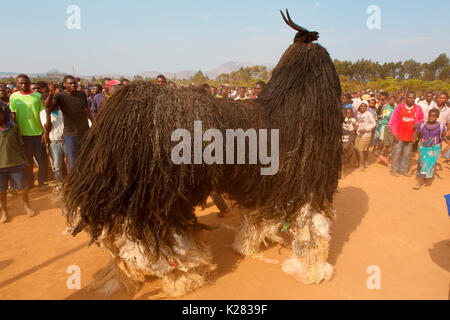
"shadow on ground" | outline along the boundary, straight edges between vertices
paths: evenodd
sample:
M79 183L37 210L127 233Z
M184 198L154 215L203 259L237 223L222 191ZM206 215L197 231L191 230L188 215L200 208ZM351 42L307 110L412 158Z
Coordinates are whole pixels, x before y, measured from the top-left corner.
M216 210L204 215L199 215L199 222L214 227L213 230L207 232L206 235L207 240L211 247L213 254L213 262L217 265L217 269L212 273L208 285L201 289L214 285L215 281L229 273L233 272L243 257L234 252L231 247L241 220L241 210L238 208L233 208L231 213L224 218L218 218ZM341 255L343 247L349 239L352 232L354 232L361 223L368 210L368 196L362 189L353 187L341 188L335 198L335 206L338 218L334 224L331 234L329 261L334 266L338 258ZM127 299L156 299L161 292L161 279L149 278L145 283L143 289L136 294L128 293L124 291L120 292L108 297L101 296L84 288L66 298L70 300L91 299L126 300Z
M429 249L429 253L432 260L435 263L442 268L448 272L450 272L450 239L446 240L444 240L433 244L433 248Z
M335 265L339 256L341 255L343 247L349 240L351 233L353 233L361 223L368 210L368 205L369 197L362 189L348 186L350 187L339 188L334 201L334 207L336 210L337 219L332 226L329 256L328 262L333 265Z

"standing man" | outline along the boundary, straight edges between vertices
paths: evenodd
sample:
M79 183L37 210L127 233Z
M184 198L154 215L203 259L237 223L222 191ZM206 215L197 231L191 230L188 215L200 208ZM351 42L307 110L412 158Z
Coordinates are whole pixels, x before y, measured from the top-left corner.
M80 151L83 141L83 139L89 128L88 119L91 119L91 114L87 104L87 98L84 92L77 90L77 82L74 76L68 75L64 77L63 85L65 89L64 91L56 93L57 88L57 84L51 81L49 95L46 101L45 106L50 112L55 110L58 105L62 111L64 122L64 145L69 168L70 171Z
M33 167L33 156L38 164L38 179L40 192L48 190L45 184L48 178L48 169L46 149L42 142L43 128L41 124L39 115L42 110L44 110L44 106L39 92L33 92L30 88L31 83L29 78L26 74L21 74L16 77L16 87L20 90L13 93L10 97L10 109L12 113L12 120L16 122L21 133L22 137L26 160L29 165L26 169L25 176L27 187L30 188L34 186Z
M410 178L411 174L408 172L409 166L409 161L410 155L414 141L414 125L418 124L423 122L424 115L421 107L414 103L416 96L416 92L408 92L406 95L406 102L400 105L395 109L393 114L389 123L394 139L394 144L392 154L391 176L399 176L399 173Z
M121 85L125 86L130 84L130 80L129 80L125 78L120 81L121 83Z
M92 99L91 109L92 111L92 118L95 119L96 114L99 112L104 99L109 97L108 88L108 83L113 79L109 78L104 78L102 81L102 86L103 92L100 92L95 95Z
M94 109L93 104L94 97L99 94L102 94L102 86L98 84L94 84L91 90L91 95L92 96L88 97L87 104L88 102L88 107L90 108L92 117L96 118L95 117L96 110Z
M265 88L266 85L265 82L261 81L259 81L256 83L255 90L255 94L256 98L258 98Z
M5 119L10 122L12 121L11 114L9 106L9 100L7 90L7 86L3 84L0 84L0 107L3 111L5 114Z
M158 75L156 79L156 84L160 86L164 86L167 85L167 81L165 76L163 75Z
M427 122L428 118L428 112L433 109L437 109L440 111L438 119L438 123L439 122L443 124L447 127L447 135L449 135L450 134L449 129L450 131L450 110L449 106L447 106L448 97L448 93L446 92L441 92L438 96L437 100L437 104L433 106L431 106L427 109L425 114L424 117Z
M35 92L39 92L39 84L37 83L31 83L30 88L31 91Z
M425 100L419 102L418 105L421 107L425 117L427 117L427 111L428 111L432 108L436 107L436 103L433 100L433 92L429 91L431 92L427 92L425 96Z
M38 83L39 87L38 92L41 93L42 97L44 97L46 98L48 94L49 88L48 89L48 84L44 81L39 81Z
M352 109L353 111L353 103L351 94L347 94L349 93L342 95L342 103L341 108L348 109Z
M4 84L0 83L0 102L5 104L8 105L9 105L8 87Z

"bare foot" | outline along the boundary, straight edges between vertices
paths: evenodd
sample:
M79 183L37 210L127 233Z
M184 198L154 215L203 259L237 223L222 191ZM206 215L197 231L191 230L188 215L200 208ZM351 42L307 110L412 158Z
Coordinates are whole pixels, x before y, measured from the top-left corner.
M0 223L6 223L8 219L8 216L6 211L5 210L1 210L0 213L1 213L0 218Z
M32 217L36 215L36 214L35 210L31 209L31 208L26 206L25 209L26 212L29 217Z
M424 185L424 182L418 181L420 182L417 182L415 186L414 185L413 189L418 190Z

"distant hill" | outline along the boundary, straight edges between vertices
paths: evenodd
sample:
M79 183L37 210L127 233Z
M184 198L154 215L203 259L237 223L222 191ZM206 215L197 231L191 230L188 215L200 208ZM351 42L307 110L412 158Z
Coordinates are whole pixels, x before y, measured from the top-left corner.
M236 71L242 68L250 67L256 65L255 63L230 61L221 65L214 69L205 71L203 69L202 72L211 79L214 79L221 74ZM199 71L197 70L185 70L177 72L147 71L143 72L139 75L145 78L156 78L159 74L163 74L167 79L178 79L182 80L189 79ZM28 74L33 78L61 78L68 73L61 72L55 69L51 69L46 73L42 73ZM108 77L116 79L124 77L132 79L134 77L130 75L110 74L94 75L77 75L78 77L86 79L91 79L93 76L97 78ZM8 78L17 76L20 73L10 72L0 72L0 78ZM270 70L276 65L273 64L263 64Z
M207 76L210 79L214 79L221 74L226 73L230 73L238 70L242 68L250 67L256 65L255 63L247 62L238 62L232 61L223 64L214 69L206 71L202 70L203 74ZM194 75L198 72L198 70L194 71L195 70L185 70L187 71L182 71L174 73L169 72L153 71L144 72L140 74L143 78L156 78L159 74L163 74L166 78L171 79L188 79ZM272 64L264 64L269 68L267 69L271 69L276 65Z
M144 78L156 78L158 75L163 74L166 78L171 79L188 79L193 76L196 72L197 71L185 70L187 71L182 71L174 73L170 72L153 71L149 71L141 73L140 75Z
M227 62L212 70L206 72L206 74L210 79L214 79L215 78L221 74L226 73L230 73L238 70L241 68L251 67L255 65L254 63L246 62Z

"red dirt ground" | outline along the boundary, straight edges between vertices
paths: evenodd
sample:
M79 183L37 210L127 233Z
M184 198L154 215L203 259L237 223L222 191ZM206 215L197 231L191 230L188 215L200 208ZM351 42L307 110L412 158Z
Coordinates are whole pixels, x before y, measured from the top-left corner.
M338 217L332 228L332 237L329 261L335 268L335 276L330 282L311 286L300 283L281 271L280 265L240 257L231 250L234 234L231 228L222 227L207 233L218 268L213 275L212 283L182 298L189 299L450 299L450 223L443 195L450 193L450 165L439 162L436 178L431 185L419 191L412 190L415 180L411 178L390 176L387 168L374 163L365 172L353 171L341 181L334 204ZM50 192L40 192L36 189L30 193L32 206L40 211L37 216L30 218L23 213L21 201L15 198L9 203L10 219L8 223L0 225L0 299L97 299L101 298L83 289L91 280L94 274L106 265L109 259L108 254L95 246L87 247L88 237L83 233L75 238L62 234L66 224L54 199L49 199ZM205 211L197 211L200 221L209 225L224 224L234 227L239 226L239 209L235 209L230 216L222 219L217 217L217 208L211 204ZM160 279L145 283L141 291L134 295L123 293L117 294L110 299L149 299L160 291ZM81 290L70 290L66 288L67 269L71 264L81 267ZM372 265L380 266L381 274L381 290L369 290L366 284L368 277L367 268ZM266 257L281 261L289 255L288 250L275 246L265 251ZM413 167L418 161L412 160Z

